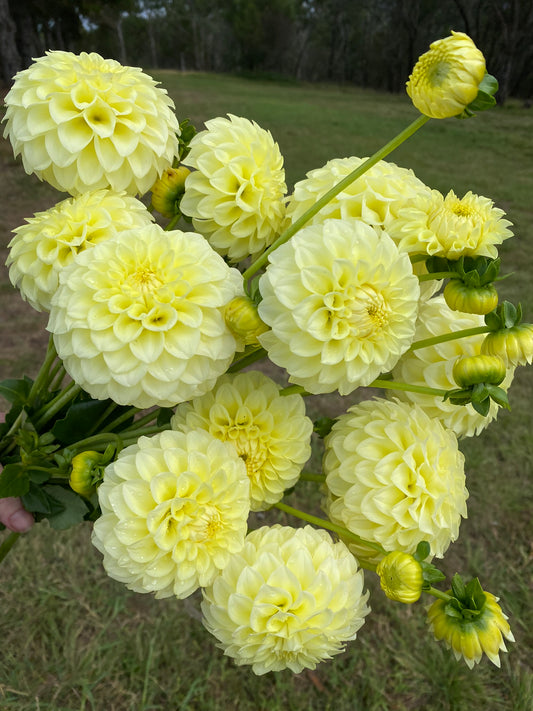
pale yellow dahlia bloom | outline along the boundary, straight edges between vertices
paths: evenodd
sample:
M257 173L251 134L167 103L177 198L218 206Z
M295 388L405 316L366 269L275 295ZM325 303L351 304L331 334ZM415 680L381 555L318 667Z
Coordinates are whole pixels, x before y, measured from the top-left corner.
M397 216L399 209L407 205L419 195L429 193L430 189L416 177L413 171L385 161L380 161L344 189L312 218L310 224L322 223L325 219L358 218L370 225L387 228L388 223ZM310 171L303 180L297 182L287 207L287 223L293 223L323 195L364 162L367 158L350 157L330 160L321 168Z
M130 195L146 193L178 152L179 123L173 112L174 104L165 91L157 86L157 82L137 68L121 66L116 60L106 59L95 53L77 55L63 51L51 51L15 76L15 81L5 100L7 108L4 136L9 136L16 157L20 153L26 173L33 173L59 190L75 195L91 190L109 187L116 191L124 190Z
M249 484L244 465L232 447L201 431L185 434L172 431L165 431L153 437L140 437L138 442L121 451L117 459L106 468L103 482L97 490L102 515L94 524L92 542L104 556L103 563L107 573L135 592L154 592L157 599L174 595L180 598L187 597L199 587L210 585L217 574L244 545L249 509Z
M61 271L59 288L52 300L48 330L52 332L57 351L71 377L95 399L111 398L119 404L144 408L156 405L169 407L209 391L219 376L226 371L235 354L236 341L224 322L223 308L235 296L243 292L242 278L238 271L229 267L199 234L176 231L166 232L158 225L148 225L137 229L124 231L78 255L72 264Z
M186 178L185 193L180 204L181 211L192 218L195 229L206 237L217 252L233 261L237 261L250 255L255 256L272 243L278 232L285 213L284 196L286 192L285 176L282 156L269 131L264 130L254 122L247 119L228 114L229 118L219 117L206 122L206 130L200 132L190 141L190 152L182 163L196 169Z
M430 45L430 49L419 58L407 83L406 89L415 107L424 115L438 119L460 115L463 111L477 96L480 84L486 72L485 58L469 36L461 32L453 32L450 36L434 42Z
M295 484L302 468L311 455L310 439L313 428L313 422L306 416L303 398L297 394L282 396L278 384L257 370L234 375L223 375L211 391L189 403L179 405L171 422L172 428L180 431L205 430L220 440L230 442L245 463L250 482L251 511L267 509L282 498L285 490Z
M504 218L505 212L495 206L490 199L469 192L459 199L452 190L444 197L438 190L433 190L429 193L422 194L413 200L411 204L399 210L397 217L388 226L388 232L397 243L400 249L412 253L420 253L456 260L463 256L485 256L494 258L498 256L497 246L513 235L509 227L513 224Z
M272 253L269 266L260 280L260 289L263 299L259 305L259 315L272 330L259 336L259 342L267 349L270 360L289 371L291 381L302 386L311 393L324 393L336 390L343 396L360 386L368 385L381 373L390 370L410 345L414 332L420 289L407 254L401 254L387 234L371 227L359 220L328 220L322 224L306 227Z
M393 371L394 380L417 386L425 386L446 391L456 389L457 385L453 376L453 367L459 357L479 355L482 351L483 333L445 342L407 352L398 362ZM394 396L406 401L418 404L431 417L440 419L445 426L453 430L458 437L470 437L478 434L497 418L499 407L492 400L487 416L480 415L471 405L456 405L435 396L419 393L394 390ZM419 315L415 335L415 341L429 338L460 330L484 326L484 316L457 312L450 309L446 303L443 296L439 295L420 305ZM512 366L500 386L506 392L510 386L515 372Z
M353 556L342 542L333 543L328 533L308 526L298 529L276 525L259 529L249 534L241 551L232 557L227 565L205 592L202 607L205 627L219 640L219 647L239 665L249 664L257 675L285 669L298 673L306 668L314 669L318 663L343 651L345 642L354 639L370 609L366 604L369 593L363 593L364 577Z
M461 517L466 517L466 501L468 493L465 487L464 456L459 450L456 435L415 405L376 398L354 406L338 419L327 438L323 464L327 490L326 510L331 520L370 542L379 544L388 552L399 550L413 555L420 541L428 541L433 556L442 557L449 545L458 535ZM372 559L376 553L368 547L349 543L355 554Z
M77 254L111 237L121 231L149 224L153 219L142 202L133 197L107 190L88 191L77 198L67 198L46 211L37 213L23 225L13 230L15 236L9 244L10 252L6 263L12 284L20 289L22 298L28 301L38 311L50 309L51 299L59 284L59 272L73 260Z
M443 640L447 648L452 650L456 660L463 659L471 670L480 661L484 653L496 667L501 667L499 651L508 652L503 637L512 642L516 641L507 621L508 617L503 612L498 604L499 598L484 590L485 602L481 614L473 619L465 619L446 614L446 600L437 599L429 608L427 620L437 641Z

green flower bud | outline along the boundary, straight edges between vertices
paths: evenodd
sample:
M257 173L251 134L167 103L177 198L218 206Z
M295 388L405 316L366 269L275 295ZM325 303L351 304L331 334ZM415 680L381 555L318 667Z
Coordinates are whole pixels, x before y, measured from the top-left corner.
M475 355L458 358L454 364L453 369L453 378L460 388L468 388L479 383L498 385L504 380L506 373L506 369L504 361L499 356L485 355Z
M481 353L489 355L497 355L503 360L507 367L530 364L533 359L533 324L522 323L518 325L491 332L485 338L481 346Z
M190 174L190 170L183 166L177 168L168 167L152 187L152 205L163 217L170 218L174 217L177 213L177 204L178 198L185 192L185 183L186 177Z
M235 297L226 305L224 313L226 323L228 327L236 337L242 341L245 345L249 345L258 343L257 337L268 330L268 327L259 317L256 305L250 297L245 295Z
M412 555L399 551L393 551L384 557L377 565L376 571L380 578L381 588L390 599L408 604L414 603L420 598L423 584L423 575L422 566Z
M103 455L95 451L84 451L74 456L71 462L71 471L69 479L69 486L77 493L88 499L96 490L97 484L102 478L103 474Z
M476 287L467 286L459 279L451 279L445 286L443 294L446 302L450 309L466 313L484 315L494 310L498 304L498 294L494 286L490 284L484 286Z

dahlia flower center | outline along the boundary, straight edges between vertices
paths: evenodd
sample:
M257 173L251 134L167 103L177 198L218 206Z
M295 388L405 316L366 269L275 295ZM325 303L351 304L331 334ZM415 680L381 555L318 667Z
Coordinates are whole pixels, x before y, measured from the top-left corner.
M135 292L150 293L157 291L163 285L163 281L157 276L153 270L147 267L141 267L129 276L125 285Z
M210 540L215 536L223 524L220 513L215 506L200 505L194 498L186 498L176 497L176 498L162 502L149 514L147 519L148 529L158 547L169 551L185 541L198 543Z
M357 287L349 286L346 290L344 295L337 293L327 295L325 301L329 306L330 319L335 323L332 332L333 337L342 337L350 332L360 338L370 337L381 330L387 323L389 319L390 310L382 294L369 284Z
M447 60L439 56L438 57L427 58L426 77L426 82L430 85L437 87L442 85L446 80L450 71L450 65Z
M454 204L450 207L452 213L457 216L463 218L473 218L477 216L477 211L469 205L463 203L459 200Z
M257 438L249 438L246 433L242 433L238 440L234 442L239 455L246 465L248 476L252 477L253 475L258 473L262 468L267 458L265 449Z

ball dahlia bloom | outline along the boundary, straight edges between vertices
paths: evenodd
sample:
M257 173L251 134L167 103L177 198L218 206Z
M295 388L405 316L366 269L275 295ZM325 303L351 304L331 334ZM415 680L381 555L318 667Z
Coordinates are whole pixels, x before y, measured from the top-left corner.
M392 371L394 380L418 386L425 386L442 390L451 390L457 388L453 373L454 364L460 357L480 355L485 337L482 333L410 351L404 354ZM458 437L468 437L480 434L498 415L499 407L495 402L491 401L487 416L482 416L469 404L459 406L441 398L421 393L402 391L394 391L394 396L404 401L418 404L431 418L437 418L448 428L452 429ZM421 340L460 330L478 327L485 325L483 316L457 312L450 309L446 303L443 296L439 295L420 305L418 321L416 327L415 340ZM510 367L505 378L499 386L506 392L510 386L514 375L514 368Z
M331 520L370 542L380 544L387 552L398 551L413 554L421 541L428 541L433 556L442 557L449 545L458 535L461 517L466 517L466 501L468 493L465 487L464 457L458 448L456 435L435 419L431 419L419 406L376 398L354 406L338 419L327 438L323 464L327 490L326 510ZM372 549L349 543L355 553L368 559L375 555Z
M23 225L13 230L15 235L9 244L10 252L6 263L12 284L19 288L22 298L26 300L38 311L50 309L51 299L58 287L60 271L74 260L77 254L105 240L122 231L149 224L154 220L143 204L135 198L108 190L88 191L77 198L67 198L46 211L37 213Z
M499 598L484 590L485 600L481 613L473 619L465 619L460 616L453 616L446 613L447 602L440 599L436 600L428 610L427 621L437 641L444 641L447 648L452 650L456 660L463 659L471 670L481 660L484 653L498 669L501 665L499 651L508 652L503 638L515 642L514 636L507 621L508 617L503 612L498 604Z
M337 195L312 218L310 224L322 223L326 219L358 218L370 225L387 228L388 223L397 215L399 210L420 194L430 193L430 189L416 177L413 171L386 161L380 161ZM341 180L362 164L367 158L350 157L330 160L323 167L310 171L303 180L296 183L287 207L287 221L292 224L321 197Z
M152 437L140 437L138 442L121 451L117 459L106 468L103 482L97 490L102 515L94 524L92 542L103 555L103 564L109 576L125 584L134 592L154 592L157 599L174 595L180 598L187 597L199 587L211 584L216 575L243 546L246 533L249 508L249 484L244 465L231 446L221 442L205 432L180 433L173 431L165 431Z
M229 114L229 119L219 117L206 122L206 130L198 133L190 142L190 152L182 163L195 169L186 179L185 192L180 204L181 211L192 218L195 229L206 237L217 252L235 262L250 255L255 256L271 244L277 235L285 212L284 196L286 192L285 176L282 156L269 131L264 130L253 121Z
M272 329L258 337L271 360L288 371L291 380L314 394L338 390L342 396L358 387L368 385L381 373L390 370L410 345L414 332L420 289L407 254L401 254L388 235L358 220L328 220L322 224L306 227L272 253L266 273L260 278L260 290L263 298L258 308L260 317Z
M451 35L432 43L429 50L419 58L407 83L406 90L415 107L424 115L439 119L460 115L463 111L476 97L486 71L485 58L469 36L461 32L452 32Z
M368 593L363 593L364 577L353 556L342 542L333 543L328 533L308 526L298 529L276 525L261 528L249 534L241 551L232 557L227 565L204 592L202 607L205 627L219 640L219 647L239 665L250 665L257 675L285 669L298 673L305 668L314 669L318 663L343 651L345 642L354 639L369 611L367 604Z
M504 218L505 212L495 207L493 201L485 197L468 192L461 199L451 190L445 197L438 191L433 189L430 193L420 194L407 206L400 209L396 218L388 227L389 234L397 243L400 249L414 254L419 253L456 260L463 256L484 256L495 258L499 255L496 246L514 235L508 227L513 224Z
M10 137L15 156L21 155L25 171L72 195L107 187L133 195L146 193L178 152L179 123L173 112L174 104L165 91L157 86L157 82L137 68L123 66L114 60L106 59L95 53L82 53L78 55L63 51L50 51L35 61L29 68L18 73L5 101L7 108L4 136Z
M282 396L278 385L264 374L256 371L235 374L222 376L211 391L189 403L179 405L171 421L172 429L184 431L203 429L221 440L231 443L245 463L250 482L251 511L267 509L281 499L285 490L295 484L302 468L311 455L310 440L314 423L306 416L303 398L297 394Z
M72 264L61 271L60 286L52 300L48 329L53 335L57 351L71 377L95 399L111 398L119 404L144 408L156 405L169 407L207 392L232 361L236 348L235 340L225 323L223 312L226 304L243 291L242 278L238 271L227 266L200 235L178 231L166 232L157 225L148 225L137 229L124 231L78 255Z

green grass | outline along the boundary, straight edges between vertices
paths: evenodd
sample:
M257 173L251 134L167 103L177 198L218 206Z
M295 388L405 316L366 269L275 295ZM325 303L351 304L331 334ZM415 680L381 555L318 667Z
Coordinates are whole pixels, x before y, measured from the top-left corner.
M533 701L532 648L533 610L531 529L533 449L531 405L532 374L525 368L519 369L510 393L512 412L501 412L498 421L479 437L464 441L469 492L469 518L462 525L460 539L450 548L443 565L448 574L479 575L483 586L498 595L510 618L517 642L503 658L501 671L485 660L472 671L431 640L424 621L424 602L409 607L387 601L369 573L372 613L347 652L312 672L294 675L288 672L257 677L223 656L199 622L197 599L185 602L135 595L105 575L86 526L58 534L42 523L21 539L0 569L0 709L7 711L104 711L244 710L430 711L531 711ZM229 77L161 72L156 74L175 100L179 119L188 117L199 126L208 119L228 112L249 117L271 130L285 157L289 184L333 157L370 154L417 116L406 98L353 89L258 82ZM468 190L491 197L515 224L518 237L502 246L503 271L517 270L515 276L501 285L505 296L523 301L529 322L533 312L533 246L528 242L533 231L533 174L531 170L533 113L514 104L467 121L433 121L389 159L414 170L421 179L444 192L451 188L461 195ZM43 315L34 314L7 285L5 269L0 284L6 316L1 359L6 377L18 373L23 362L31 374L44 351ZM0 182L9 200L1 222L3 247L9 239L8 231L59 197L14 166L4 143L1 152L5 167ZM362 393L349 397L309 398L309 415L338 414ZM319 511L320 494L315 486L306 482L298 499L311 510Z

